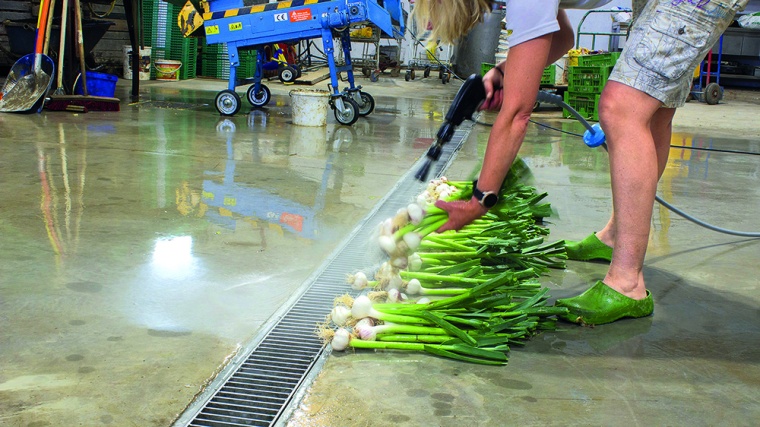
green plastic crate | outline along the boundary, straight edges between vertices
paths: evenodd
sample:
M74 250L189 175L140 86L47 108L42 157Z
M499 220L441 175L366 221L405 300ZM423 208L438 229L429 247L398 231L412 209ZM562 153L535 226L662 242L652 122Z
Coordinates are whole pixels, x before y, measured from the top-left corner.
M198 48L198 38L185 38L181 33L177 23L177 16L182 8L161 0L144 1L144 5L150 3L152 7L144 8L144 20L146 19L147 9L151 9L151 19L150 32L152 51L152 61L155 65L156 60L165 59L174 60L182 62L182 66L179 71L179 79L183 80L195 78L197 74ZM156 74L155 67L151 68L151 78L155 78Z
M586 55L582 55L578 57L578 66L607 66L611 67L615 65L620 55L620 52L609 52L609 53Z
M572 95L568 92L565 91L564 98L565 103L578 112L583 118L588 120L599 121L598 108L600 96L599 94L591 94L587 97L579 97ZM563 109L564 118L575 118L568 109Z
M481 66L481 76L483 76L489 71L496 66L494 65L496 64L486 63L482 63Z
M574 66L568 68L568 90L571 92L576 92L595 94L600 94L603 88L606 83L612 69L612 66Z
M556 69L556 65L552 65L548 66L544 69L541 81L541 84L546 85L546 84L553 85L555 82Z

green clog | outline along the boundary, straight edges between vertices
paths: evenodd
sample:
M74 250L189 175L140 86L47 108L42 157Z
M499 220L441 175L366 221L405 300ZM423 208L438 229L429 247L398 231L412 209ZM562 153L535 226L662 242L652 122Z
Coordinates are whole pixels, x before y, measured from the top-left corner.
M613 249L605 244L597 237L595 233L593 233L581 241L565 241L565 245L568 259L572 260L587 261L603 261L610 262L612 258Z
M647 296L641 300L636 300L621 294L608 286L602 281L597 281L595 285L576 297L556 300L555 306L566 307L569 311L567 315L562 315L562 318L570 322L588 325L596 325L610 323L622 318L636 318L648 316L653 313L654 305L652 295L647 290Z

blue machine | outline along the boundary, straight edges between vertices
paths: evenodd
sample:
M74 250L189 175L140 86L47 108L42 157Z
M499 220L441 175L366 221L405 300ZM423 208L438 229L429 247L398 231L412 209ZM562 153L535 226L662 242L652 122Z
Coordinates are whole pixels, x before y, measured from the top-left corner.
M261 81L263 76L264 50L263 45L279 42L296 42L306 39L321 38L327 58L330 72L330 105L339 123L351 126L359 117L369 115L374 110L374 98L355 85L350 53L349 25L370 22L389 36L404 35L404 16L399 0L384 0L381 7L376 0L294 0L243 7L243 0L211 0L200 4L204 12L198 12L190 1L183 8L178 19L178 23L184 35L189 36L202 27L208 44L226 43L230 62L230 72L228 88L218 93L215 102L216 107L221 114L227 116L236 114L241 109L241 98L235 91L236 86L253 82L247 91L247 100L255 107L264 107L270 100L270 91ZM255 75L239 80L236 72L239 62L238 50L243 48L257 48L257 59ZM336 65L334 38L339 38L345 62L342 66ZM339 76L340 72L346 72L348 85L343 91L339 91Z

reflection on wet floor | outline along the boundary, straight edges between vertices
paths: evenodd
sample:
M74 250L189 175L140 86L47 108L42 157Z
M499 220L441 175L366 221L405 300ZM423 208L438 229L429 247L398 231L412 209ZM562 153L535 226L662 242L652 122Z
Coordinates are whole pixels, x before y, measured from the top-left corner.
M0 419L7 425L169 425L214 374L296 290L426 150L448 106L445 100L376 96L376 112L348 128L331 121L322 129L292 126L287 96L275 95L271 107L220 120L209 92L163 89L151 93L148 102L125 106L120 113L2 115L0 130L6 136L0 146L2 211L0 257ZM741 425L760 416L757 321L757 241L722 235L694 225L656 206L645 276L657 301L655 317L592 329L571 328L540 336L523 349L515 349L508 367L496 370L422 356L362 352L331 357L292 425L502 425L504 419L524 420L523 424L551 425L565 419L570 424L650 424ZM734 229L758 231L753 213L760 199L757 157L725 151L760 152L759 142L679 133L674 136L670 159L658 194L706 222ZM610 202L607 154L587 147L576 136L531 124L521 154L532 167L536 187L547 192L558 215L551 223L551 239L578 238L604 225L609 215ZM605 272L605 265L572 263L545 279L555 298L574 294ZM476 171L490 129L477 125L447 175L466 180ZM582 126L548 113L533 118L565 132L582 133Z

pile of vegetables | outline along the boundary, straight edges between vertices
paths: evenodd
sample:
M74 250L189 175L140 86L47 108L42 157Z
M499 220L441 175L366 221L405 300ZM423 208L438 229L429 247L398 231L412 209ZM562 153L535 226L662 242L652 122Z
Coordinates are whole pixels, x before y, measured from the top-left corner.
M537 280L551 268L564 268L566 256L563 242L544 243L549 232L543 221L552 214L550 205L541 201L547 196L524 182L529 170L524 163L516 161L500 189L498 204L482 217L458 231L434 232L448 220L446 212L434 206L436 200L470 200L472 193L472 182L450 182L445 178L433 180L415 202L378 226L378 243L389 258L374 273L371 281L362 270L348 276L348 281L354 290L367 290L355 299L347 295L337 298L334 308L319 330L319 335L337 351L349 348L364 348L421 351L466 362L497 365L506 364L510 345L520 345L540 331L555 328L556 315L564 313L566 308L547 306L548 292Z

